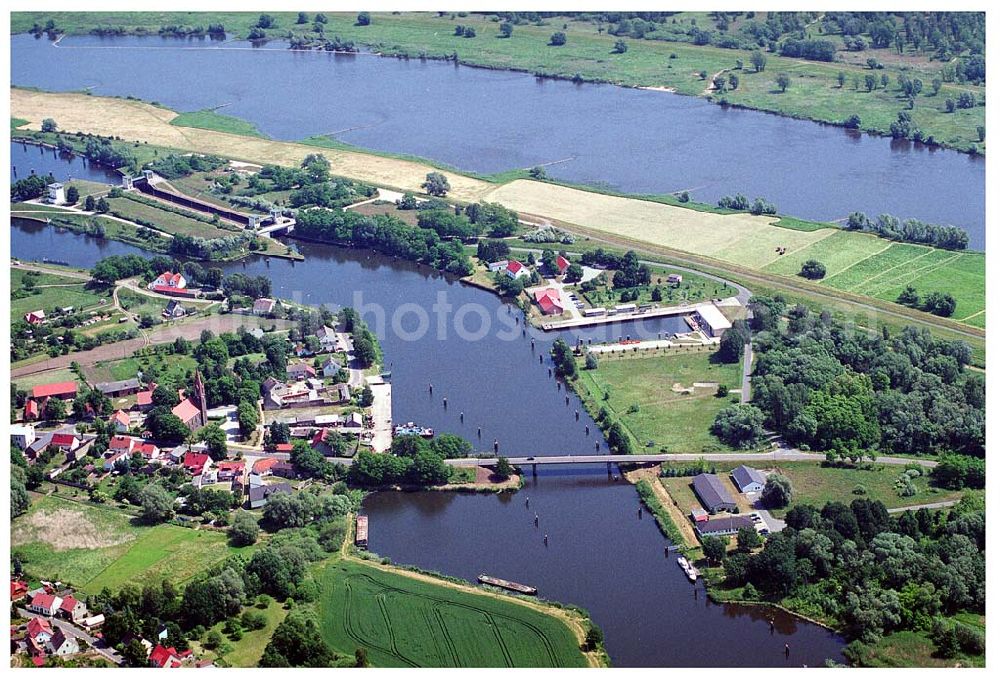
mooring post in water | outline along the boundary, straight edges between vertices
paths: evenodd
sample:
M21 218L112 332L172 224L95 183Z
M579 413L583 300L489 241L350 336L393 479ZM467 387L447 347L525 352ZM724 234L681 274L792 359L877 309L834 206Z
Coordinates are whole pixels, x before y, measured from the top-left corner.
M585 428L585 434L589 436L589 425L586 425Z
M550 367L548 370L548 376L551 377L552 375L552 370Z
M533 463L532 466L532 473L533 477L537 477L537 464Z
M578 421L579 421L580 416L579 414L579 410L575 410L575 420Z
M429 384L429 393L432 394L433 394L433 384Z
M526 497L525 502L526 509L528 507L530 507L530 497Z
M784 652L786 659L789 658L790 654L790 646L786 642Z
M600 450L600 441L598 440L596 441L595 442L595 451L599 452Z
M540 364L543 363L543 355L541 354L539 354L539 362Z
M460 422L464 423L464 412L460 412Z
M477 427L477 438L481 438L481 427Z
M773 618L769 619L770 633L773 635L775 631L774 621Z
M493 445L495 455L498 454L499 450L499 445L498 440L495 439Z
M642 509L640 506L638 509L638 518L642 519Z
M447 409L448 404L448 400L447 397L444 397L443 400L443 405L444 409Z
M537 513L535 513L534 520L534 525L537 527L539 524L539 517Z
M665 557L669 557L669 546L665 546L664 549L664 555Z
M548 546L549 543L548 536L546 533L544 537L544 542L545 546ZM787 650L786 652L786 658L787 656ZM786 647L787 649L787 644Z
M565 402L568 407L570 400L568 394L565 397Z
M612 473L612 465L610 461L607 464L607 472L609 476L610 477Z

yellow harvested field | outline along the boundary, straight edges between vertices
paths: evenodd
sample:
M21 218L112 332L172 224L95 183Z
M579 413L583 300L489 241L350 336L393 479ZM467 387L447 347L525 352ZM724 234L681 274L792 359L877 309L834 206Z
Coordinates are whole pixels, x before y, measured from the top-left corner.
M11 88L11 116L28 120L27 128L39 131L43 118L57 119L61 130L120 137L125 140L140 141L261 164L268 163L289 166L298 165L309 153L323 153L330 161L333 174L401 190L419 191L427 173L437 169L416 162L294 143L247 137L209 130L176 126L169 123L178 113L139 101L91 96L73 93L47 93ZM477 201L494 186L484 181L439 170L446 175L452 188L449 196L466 201Z
M760 267L776 257L775 249L780 246L795 251L825 238L837 230L831 228L807 232L772 226L775 217L757 216L742 213L726 215L698 211L649 201L612 196L528 180L517 180L496 189L485 196L485 200L501 203L511 209L675 249L717 258L752 267Z

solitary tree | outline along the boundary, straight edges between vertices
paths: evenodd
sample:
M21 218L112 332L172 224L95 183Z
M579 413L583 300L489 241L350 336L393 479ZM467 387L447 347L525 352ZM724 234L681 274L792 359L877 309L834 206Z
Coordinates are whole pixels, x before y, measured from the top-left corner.
M151 524L162 522L173 516L174 496L159 484L148 484L139 495L139 499L142 510L141 516L144 521Z
M451 188L448 179L442 173L436 172L431 172L426 175L425 181L421 186L426 190L428 194L441 197L446 195Z
M72 185L67 188L65 196L66 202L70 205L74 205L78 203L80 194L77 187Z
M259 527L257 519L250 513L245 511L238 511L235 516L230 529L229 534L234 546L240 547L253 545L257 540L259 533Z
M84 206L84 210L92 212L96 209L96 202L93 196L89 195L85 198Z
M787 74L781 73L776 77L776 83L783 94L786 91L791 82L790 78Z
M495 472L498 477L504 480L509 479L513 473L513 468L508 459L504 456L500 456L495 467Z
M51 118L47 118L42 121L41 128L42 132L51 133L56 132L58 128L57 124L55 120Z
M782 508L788 505L791 501L793 492L791 482L787 477L773 472L768 478L761 495L761 500L763 504L769 508Z
M812 280L819 280L826 276L826 267L819 261L812 259L803 262L800 272L800 276Z
M628 48L627 43L621 39L617 39L614 44L613 52L618 54L622 54L626 52Z
M566 41L566 34L563 32L556 32L551 35L549 44L553 46L560 46L565 45Z
M366 26L370 25L371 21L369 12L360 12L357 17L357 22L356 22L358 26Z
M751 55L751 64L753 65L755 72L760 72L764 70L767 62L766 57L763 52L759 50L755 50Z

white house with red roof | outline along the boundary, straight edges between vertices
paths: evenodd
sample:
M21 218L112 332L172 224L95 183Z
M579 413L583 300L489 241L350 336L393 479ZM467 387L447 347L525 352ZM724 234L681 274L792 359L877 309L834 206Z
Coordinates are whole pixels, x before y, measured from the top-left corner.
M72 432L61 432L53 434L50 441L50 445L59 449L64 453L68 453L73 451L79 447L80 441L76 434Z
M560 292L554 288L545 288L547 289L535 290L534 295L535 301L545 315L557 315L564 313L564 307L561 300Z
M119 453L129 454L140 445L142 441L127 435L116 435L109 440L108 452L114 454L121 454Z
M130 416L123 410L118 410L109 418L117 433L126 433L130 428Z
M186 280L182 274L166 271L160 275L149 284L149 289L156 291L162 288L168 289L179 290L186 289L187 284Z
M56 615L62 603L63 599L56 595L43 592L38 592L33 597L28 606L28 610L50 617Z
M157 385L156 383L150 383L147 390L138 392L136 396L136 407L141 411L146 411L152 407L152 395Z
M150 460L158 458L161 450L154 444L150 442L144 442L137 447L136 451L142 454L146 460Z
M560 254L557 257L555 261L556 267L560 275L564 274L570 265L570 261Z
M260 316L270 314L274 311L276 304L276 300L269 298L259 298L254 301L252 309L252 314Z
M27 634L29 639L39 646L43 646L49 642L53 635L53 627L49 621L40 617L34 617L27 623Z
M218 474L218 480L222 481L227 480L242 479L245 469L245 461L222 461L217 464Z
M507 276L515 280L526 276L530 276L530 273L527 267L517 260L508 260L505 270L504 270Z

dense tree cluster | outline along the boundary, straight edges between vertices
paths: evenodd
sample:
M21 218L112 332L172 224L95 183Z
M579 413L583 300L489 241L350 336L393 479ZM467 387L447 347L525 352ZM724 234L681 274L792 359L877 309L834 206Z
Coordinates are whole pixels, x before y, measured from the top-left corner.
M301 210L297 217L296 232L306 237L359 247L372 248L381 252L426 264L450 273L464 276L473 272L472 264L458 240L443 240L432 229L414 228L397 218L383 215L367 216L352 212L333 211L317 209Z
M193 154L187 155L169 154L153 160L147 167L166 179L175 179L189 175L196 172L206 172L216 170L228 164L227 160L218 156Z
M972 351L964 342L937 340L929 331L908 327L896 335L867 333L831 319L829 314L815 314L800 305L785 311L782 301L757 297L752 304L756 309L769 310L766 319L754 319L762 330L755 337L756 364L753 379L753 403L765 413L768 426L782 434L789 442L818 449L851 453L871 450L918 453L953 451L978 456L983 455L985 432L985 382L981 374L967 370ZM777 318L784 313L789 317L787 328L779 329Z
M985 602L985 510L981 503L966 499L949 512L921 510L892 517L881 502L857 498L849 506L832 501L820 509L807 505L796 506L786 514L787 528L769 538L762 551L749 555L737 552L723 561L729 585L752 584L757 591L773 596L792 598L799 608L811 610L839 623L839 629L861 645L874 643L883 635L898 630L930 630L934 618L966 610L983 613Z
M19 179L11 184L11 201L14 202L26 201L41 198L47 194L47 186L56 180L51 174L45 176L32 174L25 178Z
M405 446L407 453L397 453L380 454L369 452L361 452L355 456L348 473L348 478L353 485L367 488L401 484L422 486L446 484L451 472L451 467L446 464L442 456L425 443L421 446L417 444L420 439L407 441ZM398 450L405 445L396 446L394 441L394 449Z

